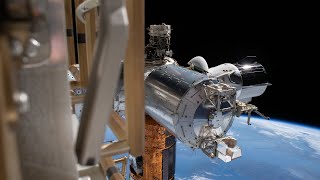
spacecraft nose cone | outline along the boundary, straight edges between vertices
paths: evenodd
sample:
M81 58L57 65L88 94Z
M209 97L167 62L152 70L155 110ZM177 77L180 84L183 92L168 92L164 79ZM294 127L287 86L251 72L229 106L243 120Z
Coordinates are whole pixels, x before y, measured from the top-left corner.
M203 70L207 72L209 71L209 68L207 63L205 59L201 56L197 56L193 58L188 62L188 65L192 65L197 68Z

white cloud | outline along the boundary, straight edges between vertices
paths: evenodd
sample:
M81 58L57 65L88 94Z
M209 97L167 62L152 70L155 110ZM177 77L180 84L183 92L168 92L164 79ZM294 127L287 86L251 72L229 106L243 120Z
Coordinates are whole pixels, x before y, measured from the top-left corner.
M217 159L211 159L211 163L214 164L219 165L219 162L218 164Z
M214 176L214 174L210 172L203 172L208 175Z
M234 136L234 132L230 130L227 132L227 135Z
M211 176L220 176L222 175L214 174L215 173L205 171L204 174Z
M213 180L202 176L194 175L190 177L185 177L181 178L179 177L175 177L175 179L180 180Z
M298 149L303 151L304 149L300 147L293 142L290 142L290 145L297 149Z
M310 147L316 151L315 153L319 155L320 155L320 137L319 137L316 139L307 138L306 140L309 145L309 147Z
M227 134L225 134L233 137L238 137L239 135L239 133L234 132L236 131L228 130Z
M178 177L174 177L178 180L187 180L187 178L186 177L182 178Z
M192 178L190 179L195 180L213 180L202 176L197 176L195 175L190 177Z
M246 122L242 121L241 120L240 124L247 125L248 125Z
M272 135L270 134L281 136L288 139L293 140L305 142L309 145L309 147L315 151L315 154L320 155L320 130L307 127L306 127L302 125L298 125L282 122L263 120L257 119L253 119L252 124L253 124L260 129L263 129L258 132L267 135Z
M295 169L286 169L290 172L289 173L296 177L300 179L304 179L304 175L299 172Z
M275 137L274 136L276 135L268 131L264 130L261 130L259 131L258 132L267 136Z

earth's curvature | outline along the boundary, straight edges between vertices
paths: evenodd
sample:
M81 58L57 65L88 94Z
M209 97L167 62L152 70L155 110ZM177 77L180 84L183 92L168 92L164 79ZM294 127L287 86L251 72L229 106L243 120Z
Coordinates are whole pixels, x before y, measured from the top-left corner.
M246 117L235 118L233 125L227 134L234 136L238 141L238 145L242 150L242 157L233 161L226 163L218 159L211 159L206 156L199 150L193 151L177 140L176 163L176 174L175 179L182 180L235 179L269 179L286 179L291 180L295 179L316 180L320 180L320 129L313 128L301 125L278 120L266 120L258 118L252 118L250 127L246 123Z

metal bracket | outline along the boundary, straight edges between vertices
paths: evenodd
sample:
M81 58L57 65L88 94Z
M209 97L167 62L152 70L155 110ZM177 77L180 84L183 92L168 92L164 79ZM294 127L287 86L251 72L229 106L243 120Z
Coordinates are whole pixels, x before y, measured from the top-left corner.
M79 163L83 165L96 164L100 158L100 148L104 137L105 125L108 120L112 108L112 104L117 85L118 78L120 73L121 61L124 58L126 50L128 37L128 19L124 0L106 0L101 2L100 23L100 30L97 43L95 49L94 59L90 76L88 90L85 98L83 111L81 116L81 120L78 135L76 146L76 151Z
M100 5L99 0L87 0L83 2L77 7L76 12L76 14L79 20L83 23L87 22L86 21L85 18L85 14L89 11L99 6Z
M242 113L247 113L248 115L247 124L250 125L251 125L250 120L252 112L254 112L263 118L268 120L271 118L267 116L266 116L260 112L258 111L258 107L255 106L251 104L245 103L240 101L236 101L237 109L237 110L236 114L238 118Z

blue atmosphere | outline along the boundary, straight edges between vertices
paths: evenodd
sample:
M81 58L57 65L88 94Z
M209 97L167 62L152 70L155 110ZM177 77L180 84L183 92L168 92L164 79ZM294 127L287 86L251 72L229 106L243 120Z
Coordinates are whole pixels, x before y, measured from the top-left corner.
M238 145L242 150L242 157L228 163L226 163L216 158L211 159L204 155L201 150L192 150L177 140L176 163L176 168L175 179L180 180L196 180L229 179L257 179L261 180L266 179L271 179L292 180L297 179L320 180L320 129L310 127L278 120L266 120L254 117L251 120L251 126L246 124L246 117L235 118L233 125L227 134L235 137L238 141ZM106 140L110 140L115 139L109 129L106 133Z

